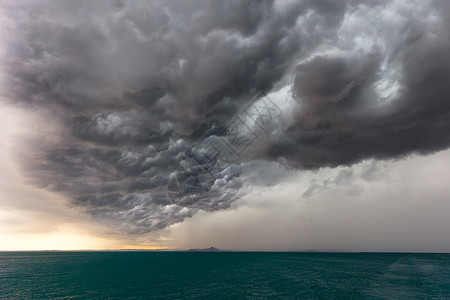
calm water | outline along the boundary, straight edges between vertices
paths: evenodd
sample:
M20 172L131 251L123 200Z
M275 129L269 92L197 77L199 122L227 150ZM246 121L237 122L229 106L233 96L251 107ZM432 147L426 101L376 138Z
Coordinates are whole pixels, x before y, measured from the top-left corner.
M324 253L269 253L213 252L10 252L0 252L0 299L122 299L126 298L137 299L307 299L450 299L450 254L392 254L342 253L338 254Z

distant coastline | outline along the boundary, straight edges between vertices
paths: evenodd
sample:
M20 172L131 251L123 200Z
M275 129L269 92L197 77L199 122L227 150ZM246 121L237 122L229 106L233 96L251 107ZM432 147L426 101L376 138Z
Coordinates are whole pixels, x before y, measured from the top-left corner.
M187 251L202 251L200 252L209 251L223 251L221 250L216 248L212 246L209 248L205 248L201 249L197 248L190 249Z

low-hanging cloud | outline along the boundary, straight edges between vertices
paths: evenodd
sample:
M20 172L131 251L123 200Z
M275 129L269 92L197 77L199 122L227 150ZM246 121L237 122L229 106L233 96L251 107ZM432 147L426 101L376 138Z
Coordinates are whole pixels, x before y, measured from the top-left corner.
M447 32L450 22L450 6L444 1L421 2L385 1L231 1L82 1L72 2L50 1L4 1L1 6L2 42L4 46L2 92L10 102L55 116L60 127L55 136L33 141L33 150L22 156L23 170L31 183L68 194L76 205L124 232L139 233L160 229L181 221L201 210L212 211L229 207L238 197L246 178L254 178L264 164L276 162L293 169L314 169L352 164L367 158L386 159L397 158L413 152L428 153L447 148L450 143L450 104L448 100L450 73L450 42ZM207 149L243 127L248 140L237 152L238 157L217 168L221 156L208 156ZM249 106L260 102L286 86L290 86L293 99L284 106L271 99L277 113L268 122L261 122L264 115L250 121ZM266 167L265 172L273 172L273 183L283 178L282 171ZM201 193L178 189L181 182L209 193ZM258 184L267 184L269 176L262 176ZM205 156L213 167L205 165Z

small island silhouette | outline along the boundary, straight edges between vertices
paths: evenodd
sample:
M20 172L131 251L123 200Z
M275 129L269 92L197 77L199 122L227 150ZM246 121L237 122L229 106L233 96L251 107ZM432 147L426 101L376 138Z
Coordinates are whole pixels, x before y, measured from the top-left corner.
M197 248L190 249L187 251L219 251L221 250L216 248L212 246L209 248L205 248L201 249Z

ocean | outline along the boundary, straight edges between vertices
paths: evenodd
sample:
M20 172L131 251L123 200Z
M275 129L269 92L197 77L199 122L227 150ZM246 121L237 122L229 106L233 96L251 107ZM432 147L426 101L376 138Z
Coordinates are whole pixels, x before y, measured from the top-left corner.
M450 299L450 254L378 253L252 252L167 252L112 251L110 252L0 252L0 299L7 299Z

